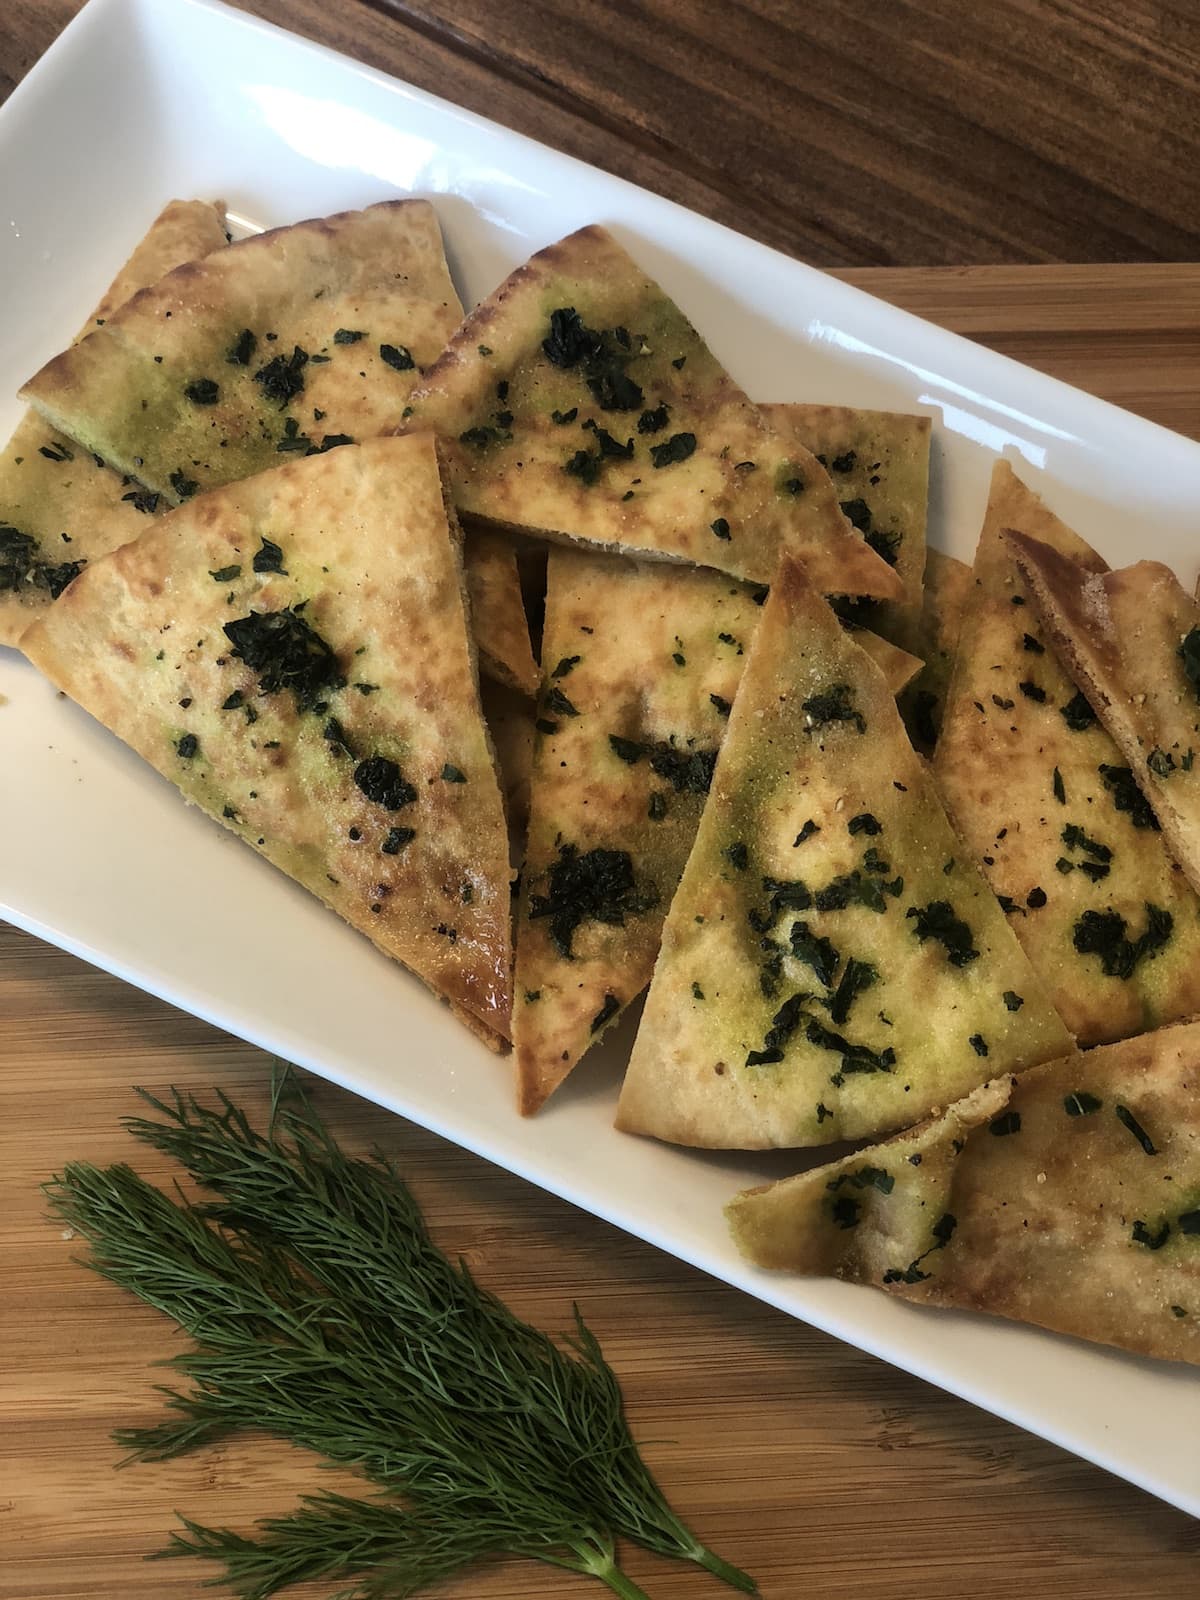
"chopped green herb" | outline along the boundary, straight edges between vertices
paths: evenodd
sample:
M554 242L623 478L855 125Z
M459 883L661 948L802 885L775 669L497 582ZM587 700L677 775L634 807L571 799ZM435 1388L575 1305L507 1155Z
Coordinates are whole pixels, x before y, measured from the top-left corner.
M1065 1097L1063 1103L1067 1114L1072 1117L1076 1117L1093 1114L1102 1108L1103 1100L1086 1091L1075 1091Z
M234 563L215 570L210 569L209 575L216 583L223 584L231 582L241 575L241 564Z
M386 810L396 811L418 799L417 789L404 778L398 765L390 759L379 755L373 755L358 763L352 776L356 785L370 801Z
M578 414L578 407L573 407L566 412L556 409L551 412L551 419L553 423L560 426L569 424L575 420Z
M789 936L792 958L811 967L819 982L826 988L831 988L841 958L839 952L828 938L817 936L806 922L797 921L792 924ZM834 1020L844 1021L843 1017Z
M867 725L862 713L854 706L850 685L837 683L803 701L802 706L809 729L818 728L841 722L853 723L859 734L865 733Z
M924 907L913 906L908 909L905 916L916 920L913 932L921 943L933 938L944 946L950 964L961 969L980 957L980 951L974 947L970 927L956 915L950 902L942 900L932 902Z
M443 781L455 784L463 784L467 783L467 777L460 768L448 762L442 768L441 777Z
M1130 815L1134 827L1159 831L1159 824L1148 801L1137 784L1130 767L1102 764L1097 768L1101 779L1111 796L1116 810Z
M1086 731L1097 723L1095 712L1081 690L1077 692L1071 699L1059 708L1060 713L1070 730L1076 732Z
M407 347L383 342L379 347L379 353L382 360L390 367L398 371L410 371L416 368L415 360Z
M1006 1136L1019 1132L1021 1127L1021 1116L1019 1112L1010 1110L1003 1113L990 1121L988 1125L990 1133L998 1137Z
M747 845L743 842L737 841L729 846L723 853L733 866L739 870L747 870L749 863L749 854Z
M731 539L730 527L727 518L719 517L712 522L710 526L712 533L720 540L727 541Z
M382 854L395 855L415 837L415 830L410 827L391 827L380 847Z
M353 344L358 342L366 336L364 331L339 328L333 335L333 343L340 346Z
M1066 796L1064 782L1059 768L1056 765L1053 770L1053 791L1055 799L1061 804L1066 804Z
M183 759L192 759L199 751L199 742L197 736L191 733L186 733L180 737L176 743L176 749L179 756Z
M638 420L638 432L643 435L658 432L665 428L669 419L669 407L664 402L655 408L643 411Z
M1100 956L1102 969L1106 976L1128 979L1142 960L1154 958L1170 939L1173 928L1173 919L1170 913L1146 902L1147 924L1145 931L1134 941L1128 937L1126 919L1111 908L1103 911L1087 910L1078 918L1073 931L1074 948L1081 954L1095 954Z
M1131 1111L1125 1106L1118 1103L1114 1107L1116 1117L1138 1142L1146 1154L1152 1156L1158 1153L1157 1149L1150 1137Z
M1151 1232L1144 1220L1138 1219L1132 1224L1131 1235L1132 1241L1140 1244L1153 1251L1157 1251L1166 1243L1171 1231L1169 1222L1164 1221L1156 1232Z
M652 465L656 470L685 461L694 453L696 446L696 436L688 431L673 435L663 443L651 446L650 450Z
M283 552L278 544L264 537L261 541L260 547L252 559L253 570L257 573L274 573L286 575L286 570L283 565Z
M1173 755L1156 747L1147 758L1147 766L1157 777L1166 779L1176 769Z
M1194 692L1200 702L1200 627L1193 627L1181 641L1177 653L1181 661L1184 673Z
M628 851L599 848L581 854L574 845L560 844L558 859L549 867L547 895L530 895L529 919L549 918L549 939L562 959L573 960L573 938L581 922L596 921L608 926L624 926L626 917L641 914L659 904L658 892L652 885L642 889L636 882L632 861Z
M1022 1007L1024 1002L1023 997L1010 990L1005 990L1002 996L1003 1003L1009 1012L1018 1012Z
M839 1026L846 1022L853 1004L858 997L878 981L878 971L872 964L850 957L847 962L830 1004L830 1019Z
M254 333L248 329L244 329L226 355L226 362L231 365L248 366L257 348L257 339Z
M988 1045L982 1034L976 1033L969 1037L969 1043L976 1054L981 1057L986 1057L989 1053Z
M303 370L310 360L307 352L297 345L290 356L278 354L254 373L254 381L259 384L265 398L277 402L281 410L304 389Z
M551 678L558 679L568 676L582 659L580 654L561 658L551 674Z
M856 814L848 823L848 832L852 836L862 833L871 836L876 836L883 831L883 826L870 812Z
M218 402L220 394L219 387L213 380L206 378L201 378L188 383L183 390L185 398L194 404L204 406L214 405Z

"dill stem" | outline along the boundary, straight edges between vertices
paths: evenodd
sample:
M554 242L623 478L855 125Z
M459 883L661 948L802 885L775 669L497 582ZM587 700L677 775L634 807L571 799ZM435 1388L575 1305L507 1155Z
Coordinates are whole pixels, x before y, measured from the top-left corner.
M691 1559L739 1592L752 1595L758 1594L757 1585L749 1575L726 1561L705 1546L698 1545L696 1551L691 1554Z
M609 1557L605 1565L589 1565L587 1571L605 1584L615 1594L623 1600L651 1600L646 1592L630 1578L619 1566L613 1558Z

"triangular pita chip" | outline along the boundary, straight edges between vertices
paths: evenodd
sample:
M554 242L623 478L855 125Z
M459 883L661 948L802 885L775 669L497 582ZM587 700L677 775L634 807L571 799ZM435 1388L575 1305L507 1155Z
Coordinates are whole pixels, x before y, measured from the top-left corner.
M181 267L122 306L85 339L44 366L22 392L52 425L171 504L300 456L378 435L394 423L426 366L434 360L461 319L462 309L449 275L436 214L427 200L398 200L277 229L239 241L202 262ZM505 662L509 639L517 640L512 672L520 677L529 653L524 617L510 588L487 590L500 612L480 608L475 621L486 662Z
M481 679L481 699L484 716L492 739L510 829L516 833L523 849L523 840L528 821L534 742L534 704L525 695L494 680Z
M932 547L927 550L923 596L913 648L924 664L917 680L900 699L901 711L916 749L929 756L936 747L957 652L965 606L971 588L972 570L967 564Z
M862 619L874 630L910 650L916 649L925 565L931 430L930 417L828 405L804 404L766 404L759 408L782 438L803 444L830 473L841 510L876 552L894 568L902 584L902 596L893 602L867 603Z
M718 748L762 611L762 593L719 573L558 548L549 557L543 653L548 672L537 710L530 830L518 931L515 1031L521 1109L534 1112L650 979L666 912L691 848ZM567 903L593 871L620 875L625 901L616 914L574 916ZM876 657L895 690L919 665L912 656L863 629L853 636Z
M131 480L105 468L102 460L74 444L34 412L26 412L0 456L0 644L16 644L24 631L89 560L138 536L145 527L143 513L156 498ZM80 337L106 320L122 301L176 267L226 245L222 206L197 201L172 201L164 208L106 293Z
M550 552L543 645L546 678L537 713L529 834L518 921L514 1024L521 1110L527 1114L540 1107L604 1029L650 980L665 915L688 855L752 635L762 614L749 587L721 574L560 548Z
M986 1084L933 1120L887 1142L776 1184L743 1192L726 1209L735 1239L744 1254L763 1267L839 1277L880 1287L916 1302L989 1312L1153 1356L1200 1364L1200 1023L1179 1025L1057 1061Z
M464 564L471 617L482 669L499 683L530 697L537 694L539 676L531 645L516 551L508 541L490 532L478 529L467 529L464 541Z
M785 562L767 603L732 714L699 832L664 929L660 955L620 1100L617 1126L681 1143L726 1148L811 1145L868 1135L910 1123L1001 1070L1016 1070L1062 1052L1071 1042L985 884L953 835L922 760L912 750L882 676L846 636L799 566Z
M154 524L141 539L90 565L24 640L33 663L202 807L414 972L492 1037L507 1034L510 1005L509 862L503 811L465 624L457 529L448 518L432 435L378 440L293 463L204 495Z
M407 427L432 427L444 437L459 511L545 537L710 566L753 581L771 582L781 551L805 552L820 583L830 592L899 597L900 581L842 516L830 477L807 452L775 436L681 312L604 229L590 226L539 252L469 316L411 399Z
M1194 887L1200 892L1200 666L1200 604L1185 592L1172 571L1158 563L1144 561L1115 572L1090 572L1054 548L1014 532L1010 544L1055 648L1073 671L1161 823L1172 850ZM1200 968L1200 949L1191 958Z
M935 775L962 836L1010 915L1011 926L1074 1034L1084 1046L1120 1038L1200 1011L1200 904L1166 851L1155 819L1119 750L1093 716L1092 705L1058 661L1003 537L1004 528L1023 529L1095 573L1104 571L1101 559L1000 461L995 472L942 731L935 756Z

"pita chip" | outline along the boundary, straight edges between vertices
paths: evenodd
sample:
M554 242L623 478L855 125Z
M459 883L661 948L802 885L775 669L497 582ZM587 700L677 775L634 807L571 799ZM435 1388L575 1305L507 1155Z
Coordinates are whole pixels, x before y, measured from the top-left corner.
M196 498L153 524L142 538L89 565L24 640L34 665L200 806L426 982L493 1044L507 1034L510 1005L510 906L507 832L465 621L457 528L447 510L432 435L369 442L289 464Z
M900 700L901 710L915 747L924 755L931 755L937 743L959 643L964 611L971 586L972 570L967 564L932 547L927 550L923 596L913 649L924 662L920 675Z
M935 764L935 775L961 834L1006 909L1014 932L1047 985L1064 1020L1083 1046L1108 1042L1200 1011L1200 903L1164 847L1155 813L1138 788L1129 764L1093 713L1093 700L1058 659L1003 535L1006 528L1023 531L1091 575L1103 576L1104 562L1001 462L996 467Z
M425 200L398 200L270 231L238 241L202 262L186 264L132 298L85 338L42 368L21 391L48 422L170 505L298 457L379 435L388 428L461 319L462 309L449 275L436 213ZM485 569L473 581L489 600L476 611L483 658L518 677L527 670L528 634L511 586L495 586L496 556L469 546L467 564Z
M891 1130L944 1105L995 1073L1026 1067L1068 1049L1071 1040L990 893L946 821L924 763L912 750L882 675L845 634L798 564L785 563L767 602L732 713L699 831L663 931L662 946L619 1104L618 1127L679 1143L718 1148L814 1145Z
M1091 572L1051 546L1014 531L1009 542L1054 647L1080 681L1101 722L1119 747L1135 782L1156 814L1172 851L1194 887L1200 893L1200 775L1195 765L1200 749L1200 607L1166 566L1148 560L1114 572Z
M1200 1023L1171 1027L991 1081L920 1127L827 1166L737 1196L726 1210L736 1244L749 1259L768 1269L839 1277L881 1288L918 1303L987 1312L1163 1359L1200 1363Z
M663 919L694 839L715 757L762 612L763 593L718 573L559 548L549 554L544 655L548 672L535 714L529 843L524 873L525 893L518 922L515 1039L522 1111L533 1113L650 979ZM632 885L622 921L583 917L565 937L564 897L593 865L612 866L620 856L619 873ZM852 637L877 661L895 693L921 663L868 630L856 629ZM503 769L505 747L493 721Z
M136 482L106 468L103 460L80 448L32 411L26 412L0 456L0 644L13 644L89 560L137 536L145 528L144 513L155 499ZM172 201L163 209L103 297L80 337L104 322L124 300L178 266L226 246L222 206L199 201Z
M716 359L684 315L604 229L590 226L539 252L469 316L411 398L403 427L435 429L445 441L456 504L462 513L544 538L580 542L620 552L710 566L755 582L771 582L781 551L804 552L819 582L830 592L899 598L901 581L846 520L828 474L803 447L777 436Z
M931 432L930 417L816 404L768 404L759 408L781 437L802 443L830 474L841 510L870 545L896 572L902 585L902 596L893 602L868 604L861 619L877 632L907 648L920 650L916 643L925 568Z

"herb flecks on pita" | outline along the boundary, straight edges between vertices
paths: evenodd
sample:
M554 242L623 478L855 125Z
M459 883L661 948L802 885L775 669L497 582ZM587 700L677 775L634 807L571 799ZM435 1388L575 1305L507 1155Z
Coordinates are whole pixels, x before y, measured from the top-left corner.
M28 382L22 393L53 425L174 504L269 467L379 434L396 414L459 320L461 309L446 267L436 216L428 202L404 200L297 224L241 240L201 262L186 264L132 298L78 344L55 358Z
M751 640L762 613L752 589L720 574L558 548L550 552L543 651L545 677L537 709L529 837L518 923L514 1026L521 1110L534 1112L649 980L666 912L691 847Z
M1200 892L1200 613L1200 606L1182 587L1172 571L1157 562L1141 562L1115 572L1092 573L1053 548L1014 531L1010 542L1037 609L1058 652L1078 678L1097 716L1119 748L1134 783L1153 808L1173 852L1194 887Z
M881 1288L915 1302L989 1312L1161 1358L1200 1363L1200 1023L1175 1026L992 1081L923 1126L827 1166L737 1196L726 1209L735 1240L746 1257L769 1269L840 1277Z
M402 426L434 429L445 439L459 511L544 537L713 567L752 581L771 582L781 552L804 552L821 584L831 592L899 597L901 581L845 519L829 476L809 454L776 436L681 312L604 229L590 226L537 254L470 315L412 399Z
M503 809L479 699L464 614L457 528L449 521L432 436L378 440L286 466L202 496L155 524L141 539L90 565L25 640L32 662L200 806L413 971L491 1038L507 1034L510 1008L509 863Z
M930 417L815 404L771 404L760 407L770 424L784 438L806 447L830 474L842 513L901 579L902 596L893 602L864 602L854 610L855 617L898 645L921 654L917 640L925 566L931 426Z
M929 774L907 741L893 700L877 670L852 643L797 564L785 563L767 602L735 704L699 832L664 930L662 948L618 1109L618 1126L680 1143L729 1148L814 1145L891 1129L926 1114L995 1073L1031 1065L1069 1047L1069 1036L942 813Z
M1051 990L1056 1006L1081 1044L1103 1043L1194 1014L1200 1007L1200 904L1165 849L1155 815L1134 781L1129 763L1096 719L1091 701L1059 662L1003 535L1007 527L1033 535L1091 574L1103 574L1104 563L1075 533L1058 520L1004 463L998 463L979 545L955 671L935 760L935 774L960 832L1008 912L1012 929Z
M51 424L120 471L132 475L163 505L179 504L199 492L283 463L379 435L393 423L417 383L459 323L463 311L449 276L436 214L424 200L401 200L297 224L242 240L202 262L179 268L114 312L81 343L49 362L22 391ZM528 678L529 638L513 584L496 587L496 559L468 544L466 560L473 585L489 602L476 608L474 627L486 666L512 682Z
M144 527L144 515L156 509L161 498L130 477L108 470L101 458L78 446L31 410L24 415L0 456L0 644L16 644L24 631L90 560L138 536ZM226 245L222 206L198 201L172 201L163 209L105 294L80 336L105 323L119 304L182 263L208 254Z

